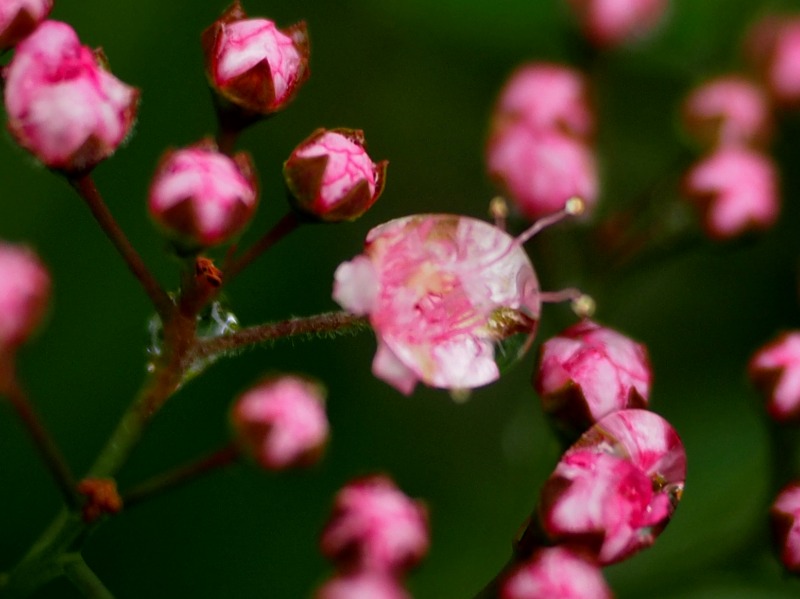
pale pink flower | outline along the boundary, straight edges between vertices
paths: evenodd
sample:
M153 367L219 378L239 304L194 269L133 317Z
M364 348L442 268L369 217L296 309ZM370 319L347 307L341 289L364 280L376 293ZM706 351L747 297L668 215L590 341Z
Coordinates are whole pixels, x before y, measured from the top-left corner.
M53 6L53 0L0 0L0 49L10 48L29 35L49 14Z
M594 553L601 565L617 562L650 545L668 522L682 494L685 477L685 450L673 428L657 414L643 410L622 410L605 417L590 429L564 454L555 471L543 488L539 510L543 529L553 541L577 544Z
M493 114L496 126L502 126L502 122L520 120L536 130L554 130L580 137L589 137L594 131L594 115L589 102L588 84L584 76L578 71L566 66L550 63L529 63L516 68L502 89Z
M598 177L594 154L586 143L555 130L536 130L523 121L509 122L495 129L487 144L487 163L489 174L510 197L525 216L533 220L563 209L567 201L573 197L582 198L589 212L596 202L598 194Z
M735 145L720 147L693 167L686 176L684 184L686 194L699 208L703 217L703 226L709 236L715 239L729 239L750 230L762 230L771 227L778 218L779 206L778 176L772 160L767 156L756 151Z
M328 437L329 427L324 407L324 390L319 384L297 376L284 375L268 378L247 391L236 400L231 413L231 419L237 443L264 468L275 470L312 464L320 456Z
M46 312L50 295L51 283L49 274L36 255L28 248L0 242L0 351L12 350L25 341L40 323Z
M568 548L556 546L540 549L529 559L513 571L502 584L500 599L611 599L613 596L597 564L586 557Z
M792 572L800 573L800 482L794 481L782 489L775 500L770 510L774 541L779 553L780 558L786 569Z
M16 141L49 167L69 171L82 171L90 168L113 153L130 132L135 116L139 92L120 81L104 69L104 61L81 43L69 24L47 20L18 45L8 69L5 88L5 103L9 119L8 126Z
M378 338L378 349L373 364L373 373L408 395L419 380L430 386L457 390L474 388L495 381L501 372L497 362L513 361L527 349L539 318L540 300L538 281L529 259L518 241L494 226L472 218L447 215L417 215L394 220L371 230L367 237L364 254L339 266L335 274L334 299L353 314L368 315Z
M317 592L314 596L315 599L411 599L410 595L406 592L398 581L393 577L384 573L369 571L362 571L348 574L341 574L326 582Z
M800 332L792 331L781 335L757 351L750 361L748 370L751 379L767 398L767 410L772 418L779 421L795 420L800 416Z
M373 476L352 482L339 491L334 501L334 508L321 537L321 548L324 555L348 571L368 571L383 574L401 574L418 563L427 553L429 542L427 511L422 504L409 498L385 476Z
M560 422L569 428L581 431L609 413L626 408L643 408L647 406L652 378L646 347L613 330L585 319L542 344L534 385L546 412L553 414Z
M192 247L208 247L229 241L241 231L253 215L258 201L255 178L250 160L245 154L238 154L232 158L220 153L212 144L202 143L196 146L167 152L157 168L149 193L149 210L152 218L168 232L182 243Z
M647 36L662 21L669 4L668 0L567 0L574 11L586 36L598 46L615 46Z
M330 222L355 219L363 214L379 197L383 189L387 162L374 163L366 151L363 132L358 130L337 129L331 130L319 129L297 146L284 165L284 175L294 206L308 216Z
M775 102L786 105L796 105L800 100L800 18L796 16L787 16L769 15L756 23L751 29L747 38L746 51Z
M226 100L252 113L270 114L282 109L291 102L299 88L309 76L308 64L309 48L305 23L300 22L284 30L278 29L273 21L261 18L249 19L237 0L202 35L207 75L211 86Z
M683 103L683 115L686 129L692 136L709 145L738 143L747 144L759 144L768 141L772 129L771 109L767 96L760 87L747 79L737 75L728 75L705 82L693 90Z

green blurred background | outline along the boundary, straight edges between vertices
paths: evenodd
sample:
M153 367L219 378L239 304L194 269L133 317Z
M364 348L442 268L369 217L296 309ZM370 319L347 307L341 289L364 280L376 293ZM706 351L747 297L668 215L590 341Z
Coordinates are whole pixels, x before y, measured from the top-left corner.
M674 184L693 156L676 125L676 105L691 86L709 76L742 67L738 44L748 23L769 8L800 8L799 3L746 0L675 0L669 21L651 42L594 59L604 197L596 220L644 204L671 233L648 258L616 268L592 236L597 227L560 227L530 245L545 289L579 285L599 300L598 319L648 344L656 375L651 407L672 421L687 446L689 473L683 502L656 546L605 572L618 598L786 598L800 595L800 584L783 576L769 550L765 515L775 484L770 431L743 370L753 350L781 330L798 326L799 173L795 166L800 130L797 114L784 115L773 150L782 170L784 209L780 223L768 233L721 245L705 241L675 193ZM266 371L305 371L327 382L333 434L327 457L311 471L270 476L247 466L232 467L122 514L102 526L86 545L85 558L118 597L237 597L306 598L332 571L317 551L317 538L337 489L355 475L387 471L408 494L427 500L432 522L431 554L409 580L409 589L420 599L472 597L506 561L514 533L536 503L537 493L561 452L529 385L534 353L496 384L477 391L461 406L441 392L421 388L408 399L371 376L372 335L283 344L219 363L178 393L154 423L119 479L122 488L220 446L227 441L226 415L231 399ZM387 190L377 205L356 224L301 229L265 256L229 288L229 300L243 325L336 309L329 295L334 267L359 252L368 228L391 218L422 211L454 212L483 217L494 191L483 172L483 145L491 104L508 73L523 60L544 59L584 65L586 55L561 0L295 0L283 3L247 0L244 8L285 25L306 18L312 41L311 77L289 110L245 133L240 144L255 156L262 184L262 205L246 237L251 241L285 213L280 164L296 144L318 126L364 128L373 159L390 159ZM85 471L144 377L148 301L70 188L6 140L0 148L0 237L33 244L53 271L55 290L50 322L20 358L24 379L42 415L77 472ZM146 187L163 149L191 143L215 130L197 36L226 6L221 2L183 0L57 1L52 17L72 24L86 44L104 47L116 76L143 90L137 129L129 144L96 170L97 183L132 241L166 286L175 287L177 270L145 212ZM60 499L10 409L0 408L0 572L14 564L57 511ZM538 339L546 338L574 320L566 306L547 306ZM58 581L39 592L38 597L77 597L70 585ZM780 454L778 469L786 470L796 456Z

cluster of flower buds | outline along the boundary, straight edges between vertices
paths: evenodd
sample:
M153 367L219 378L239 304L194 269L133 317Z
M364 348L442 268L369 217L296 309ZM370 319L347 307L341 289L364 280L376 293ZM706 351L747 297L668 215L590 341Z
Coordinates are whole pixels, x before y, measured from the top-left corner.
M364 596L373 599L404 599L408 597L402 586L402 577L427 554L429 542L427 511L422 503L408 498L388 477L377 475L352 482L339 491L334 501L334 508L321 536L321 552L337 566L338 574L318 590L316 599L347 599Z
M589 211L598 197L598 173L591 141L594 130L594 115L589 100L588 83L582 74L568 67L546 63L529 63L518 68L502 89L494 110L486 152L488 173L510 197L524 216L534 219L562 210L569 198L580 197Z
M662 22L669 6L669 0L566 0L575 14L586 37L598 47L614 47L646 37Z

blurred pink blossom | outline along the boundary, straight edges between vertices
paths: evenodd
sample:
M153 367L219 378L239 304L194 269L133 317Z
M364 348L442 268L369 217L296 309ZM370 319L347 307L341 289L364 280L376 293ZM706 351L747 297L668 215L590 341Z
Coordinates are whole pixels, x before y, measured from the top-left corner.
M326 582L314 595L314 599L411 599L411 597L394 577L386 574L370 571L362 571L343 575L339 575Z
M609 599L613 596L603 577L602 572L595 562L580 554L566 547L555 546L538 550L533 556L511 573L502 585L500 599Z
M26 247L0 242L0 353L7 350L12 350L25 341L40 323L46 311L50 295L51 283L49 273L35 254Z
M794 481L783 488L776 498L770 510L774 539L781 560L786 569L795 573L800 572L800 482Z
M773 99L780 104L792 106L800 103L800 17L795 16L769 15L752 25L746 41L746 51Z
M782 334L758 350L751 359L749 365L749 376L760 389L767 399L767 410L772 418L779 421L793 420L800 417L800 332L795 331Z
M586 36L597 46L615 46L647 36L663 19L669 5L669 0L566 0L575 13Z
M0 50L12 47L30 34L51 12L53 5L53 0L1 0L0 5Z

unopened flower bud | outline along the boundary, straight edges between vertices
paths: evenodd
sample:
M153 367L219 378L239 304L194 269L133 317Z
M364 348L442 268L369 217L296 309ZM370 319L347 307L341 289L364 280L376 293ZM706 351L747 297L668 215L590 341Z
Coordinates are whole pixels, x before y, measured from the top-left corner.
M782 563L787 570L794 573L800 573L800 482L794 481L784 487L775 499L770 511L774 542Z
M410 595L407 593L395 577L382 573L367 570L346 574L341 574L326 582L315 594L314 599L411 599Z
M49 274L36 255L27 248L0 242L0 353L4 350L12 350L25 341L33 332L41 321L46 311L50 294L51 283Z
M324 390L320 385L304 378L289 375L266 379L241 395L233 406L231 418L236 440L242 449L264 468L271 470L280 470L292 467L310 465L318 459L327 440L329 428L324 406Z
M688 133L706 145L729 144L737 143L748 144L761 144L768 141L772 127L770 106L766 95L759 86L739 75L731 75L707 81L693 90L686 99L683 105L683 117Z
M574 11L586 36L597 46L615 46L647 36L662 20L669 4L668 0L567 0Z
M9 119L9 128L16 141L49 167L70 172L86 171L113 153L130 132L135 116L139 91L121 82L105 70L103 58L81 44L76 34L68 24L47 20L18 45L8 70L5 89L5 103Z
M622 410L606 416L585 433L565 454L543 488L539 511L542 529L554 542L575 544L596 556L601 566L617 562L650 545L669 521L682 495L686 471L686 456L682 443L672 427L660 416L645 410Z
M168 151L157 168L149 193L149 210L151 217L182 245L188 248L201 248L228 242L242 231L251 218L257 205L258 197L254 172L249 158L245 153L240 153L231 158L219 152L211 144L200 144L194 147Z
M781 335L757 351L750 361L748 370L751 380L761 391L767 401L767 410L771 417L778 421L787 421L800 419L800 332L792 331Z
M500 599L612 599L612 594L597 564L587 557L566 547L555 547L541 548L528 560L511 572L502 585Z
M567 429L581 432L606 415L621 409L647 407L652 377L646 347L613 330L586 320L568 328L542 345L535 380L535 388L541 399L545 411L553 416Z
M49 14L53 6L53 0L1 0L0 5L0 49L6 49L14 46L31 33Z
M697 206L702 215L704 228L709 237L720 240L732 238L750 230L761 230L772 227L779 215L778 176L772 160L764 154L736 145L721 147L693 167L686 176L684 183L685 193Z
M341 568L351 572L366 571L390 575L399 575L415 565L427 554L429 542L427 512L422 504L409 498L385 476L373 476L352 482L339 491L334 501L333 511L321 537L321 552Z
M363 132L358 130L336 129L330 130L318 129L308 138L296 147L284 165L284 175L294 207L304 214L323 221L332 222L356 219L368 210L381 194L384 186L387 161L375 164L366 152Z
M208 80L213 89L225 100L249 113L261 115L269 115L286 107L309 75L308 65L309 47L305 23L300 22L284 30L278 29L274 22L263 18L248 18L237 0L203 33L202 38Z

